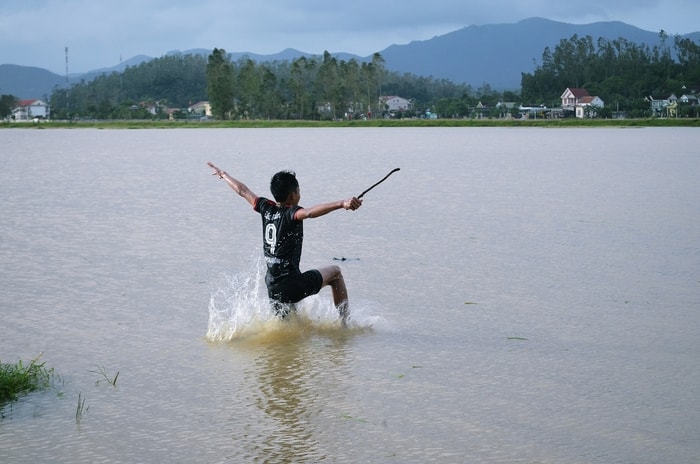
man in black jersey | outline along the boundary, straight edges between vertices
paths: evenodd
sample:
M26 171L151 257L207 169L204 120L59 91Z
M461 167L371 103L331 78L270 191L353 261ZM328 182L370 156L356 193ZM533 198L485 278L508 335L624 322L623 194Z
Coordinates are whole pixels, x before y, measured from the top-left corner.
M321 204L308 208L299 207L300 195L299 185L294 173L290 171L280 171L272 177L270 189L275 201L255 195L245 184L229 175L211 163L208 163L216 175L225 180L231 188L253 206L254 210L261 215L263 231L263 246L267 269L265 281L268 289L268 295L274 303L273 307L278 315L284 317L288 314L290 306L308 296L318 293L323 286L330 285L332 289L333 301L345 325L348 315L348 295L341 269L335 265L307 271L302 273L299 267L303 241L303 220L319 217L339 209L356 210L362 205L361 200L354 198Z

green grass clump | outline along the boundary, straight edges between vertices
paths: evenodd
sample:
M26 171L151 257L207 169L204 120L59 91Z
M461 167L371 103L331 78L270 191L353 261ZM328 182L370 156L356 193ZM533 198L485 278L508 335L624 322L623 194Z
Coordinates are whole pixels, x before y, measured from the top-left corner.
M0 407L6 403L17 400L21 395L38 390L48 388L56 376L53 369L49 369L45 368L45 362L39 362L41 355L25 364L21 360L14 364L4 363L0 362Z

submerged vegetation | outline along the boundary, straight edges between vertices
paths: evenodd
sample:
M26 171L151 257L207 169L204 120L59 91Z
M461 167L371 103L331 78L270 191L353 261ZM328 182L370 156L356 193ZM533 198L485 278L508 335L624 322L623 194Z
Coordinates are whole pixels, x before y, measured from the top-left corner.
M51 388L56 381L62 382L61 378L56 374L53 368L47 369L44 362L40 362L41 355L27 363L20 360L15 363L0 363L0 419L5 418L4 406L17 400L22 396L32 392ZM116 388L119 371L113 375L109 375L104 365L100 365L99 370L89 370L90 373L98 374L100 378L94 382L96 387L103 381ZM89 407L86 403L86 398L81 390L78 394L77 406L75 413L75 422L80 423L84 414L88 412ZM61 390L57 395L60 399L64 394Z
M54 380L57 378L53 368L47 369L44 362L39 361L41 355L25 364L21 360L14 364L8 363L0 363L0 407L9 402L17 400L22 395L34 391L49 388Z
M79 392L78 397L78 401L76 409L75 420L76 423L80 423L82 419L83 414L87 412L89 410L89 406L86 407L85 402L85 398L82 394L82 392Z
M97 371L90 370L89 372L99 374L102 378L96 381L96 385L104 381L116 388L116 384L119 374L118 370L114 376L108 375L104 365L100 365L100 369Z

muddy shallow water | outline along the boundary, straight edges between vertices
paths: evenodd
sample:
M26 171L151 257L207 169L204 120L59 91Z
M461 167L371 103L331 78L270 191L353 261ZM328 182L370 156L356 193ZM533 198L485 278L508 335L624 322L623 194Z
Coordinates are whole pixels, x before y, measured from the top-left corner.
M1 130L0 177L0 361L41 358L61 376L52 390L33 393L2 409L0 424L0 462L581 462L696 462L700 457L699 354L697 339L700 322L700 162L698 129L349 128L345 129ZM348 283L352 315L350 330L339 328L327 288L301 306L299 316L286 324L273 319L263 295L260 218L205 166L211 160L265 196L270 175L283 167L298 172L304 206L356 195L397 166L402 170L365 196L363 208L306 221L303 268L339 263ZM101 369L110 377L119 374L115 387L102 380ZM87 408L76 418L79 394Z

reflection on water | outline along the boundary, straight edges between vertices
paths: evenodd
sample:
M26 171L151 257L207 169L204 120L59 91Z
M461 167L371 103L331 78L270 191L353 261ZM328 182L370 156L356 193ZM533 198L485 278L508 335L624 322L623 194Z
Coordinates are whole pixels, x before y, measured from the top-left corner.
M255 339L231 343L232 348L255 351L255 361L245 373L246 384L250 391L251 401L263 414L263 424L256 424L245 437L246 459L258 462L319 462L329 458L319 441L319 427L323 426L319 419L328 403L339 396L349 372L346 363L346 347L349 340L362 331L333 327L315 327L311 321L293 317L279 328Z

